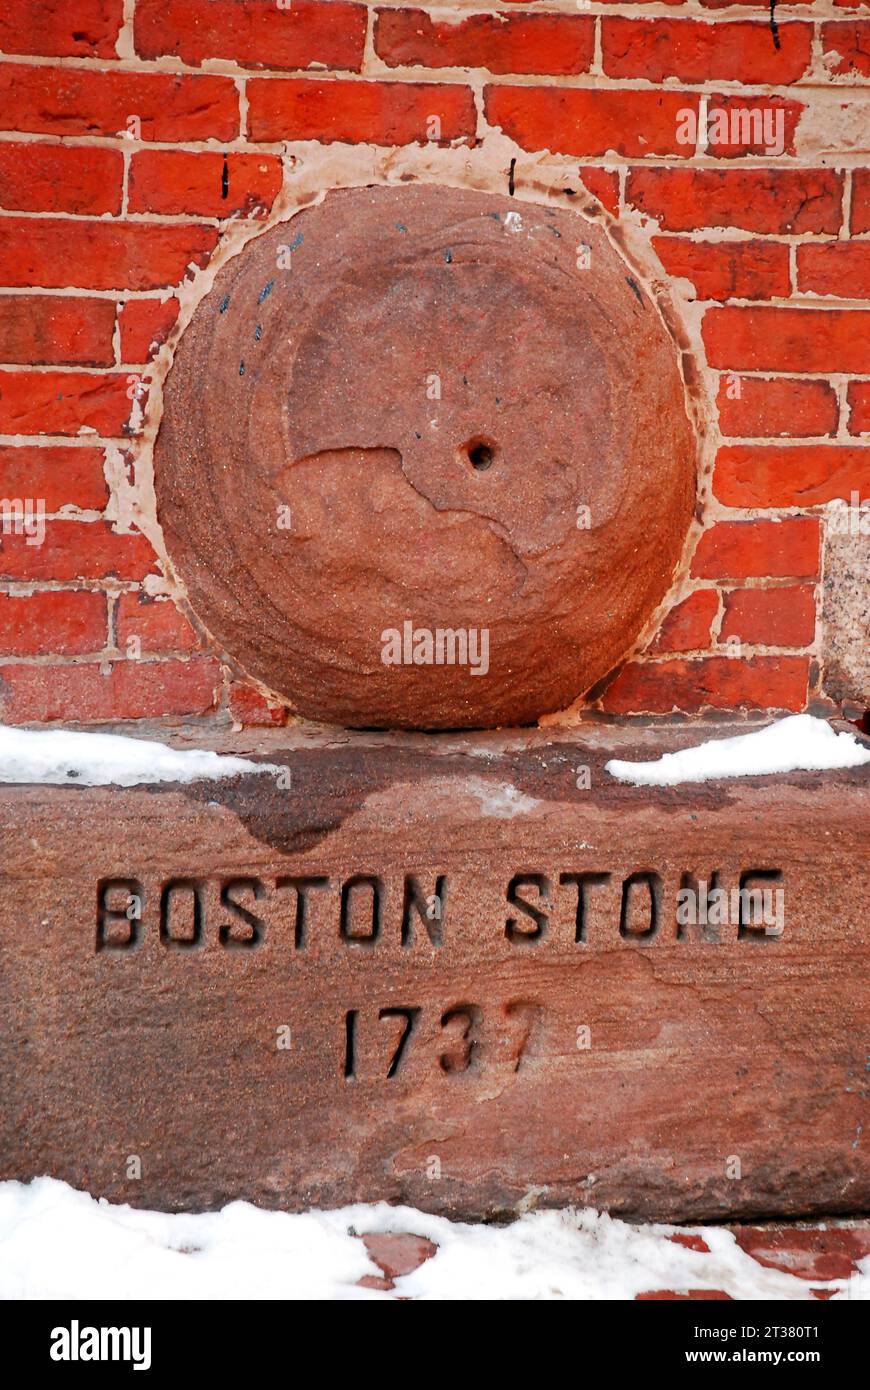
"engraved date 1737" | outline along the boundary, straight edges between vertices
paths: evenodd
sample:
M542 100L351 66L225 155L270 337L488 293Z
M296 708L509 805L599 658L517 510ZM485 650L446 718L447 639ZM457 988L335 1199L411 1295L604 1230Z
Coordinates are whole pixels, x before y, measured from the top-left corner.
M514 1000L500 1006L487 1006L486 1012L480 1005L463 1001L433 1014L419 1006L392 1005L373 1010L348 1009L344 1015L343 1075L349 1081L358 1080L362 1070L368 1076L392 1080L410 1067L416 1047L422 1055L417 1062L434 1067L448 1077L476 1070L489 1059L517 1073L526 1061L541 1021L542 1005L528 1000Z

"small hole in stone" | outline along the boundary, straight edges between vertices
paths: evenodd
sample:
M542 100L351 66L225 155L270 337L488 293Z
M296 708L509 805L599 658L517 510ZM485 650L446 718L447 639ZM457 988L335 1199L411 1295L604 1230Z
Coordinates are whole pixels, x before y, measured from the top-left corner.
M480 472L488 470L496 459L496 446L492 441L484 437L476 436L467 442L460 451L475 470Z

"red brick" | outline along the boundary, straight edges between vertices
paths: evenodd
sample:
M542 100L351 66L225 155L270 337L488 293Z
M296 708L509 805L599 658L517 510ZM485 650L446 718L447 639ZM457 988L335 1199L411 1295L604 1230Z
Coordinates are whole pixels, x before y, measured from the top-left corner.
M123 158L121 151L32 143L0 143L0 208L38 212L62 211L80 214L118 213L121 208L123 173Z
M712 624L718 612L719 601L717 591L713 589L700 589L691 594L667 614L650 649L655 652L679 652L700 650L709 647Z
M740 708L802 710L806 702L809 662L807 657L756 657L746 661L727 657L712 657L694 661L678 659L652 663L635 662L627 665L609 688L602 702L609 713L669 713L673 711L694 712L705 708L724 709Z
M536 87L490 86L485 89L487 122L499 127L525 150L544 150L578 156L604 156L611 152L630 157L672 154L687 157L695 153L692 146L677 142L678 112L688 108L697 109L697 97L685 92Z
M273 69L303 69L316 64L332 69L359 71L362 63L368 14L364 5L333 0L329 3L294 0L282 9L272 0L137 0L135 15L135 47L139 55L148 59L172 54L195 66L208 59L224 58L246 67L267 67Z
M627 180L626 198L648 216L656 218L664 230L687 231L705 227L734 227L758 233L837 233L842 219L842 175L831 170L787 169L745 170L671 169L632 169Z
M556 15L506 15L475 14L456 22L438 22L421 10L377 10L374 46L379 57L390 66L420 65L432 68L447 67L483 68L494 74L534 74L567 75L587 72L594 52L594 21L591 17Z
M789 1227L776 1229L769 1226L738 1226L734 1228L735 1243L762 1267L776 1269L805 1280L847 1280L860 1271L859 1261L865 1260L870 1253L870 1230L865 1222L856 1227L811 1228Z
M847 401L849 409L849 421L848 426L850 434L860 434L870 432L870 382L851 382L848 387L847 394Z
M150 542L140 533L116 534L104 521L50 520L46 522L44 544L29 545L25 536L0 532L0 579L14 581L54 581L97 580L113 577L123 580L140 581L156 567L156 558Z
M870 299L870 243L837 241L818 245L802 245L797 248L798 289L802 292L809 292L841 298Z
M131 300L120 306L119 313L121 361L132 364L146 363L165 341L175 324L179 308L179 301L174 296L164 300Z
M635 1301L732 1301L732 1296L725 1291L706 1288L699 1288L680 1292L669 1290L657 1290L639 1293L635 1297Z
M761 379L749 377L739 378L740 397L734 396L735 378L724 375L720 380L717 402L721 432L726 436L741 438L784 436L794 437L831 435L836 432L839 413L837 397L831 385L822 380Z
M739 158L756 155L766 158L795 153L795 135L806 107L798 100L767 95L755 98L731 94L720 94L709 97L709 119L707 129L707 154L720 158Z
M606 170L593 168L583 168L580 172L580 179L586 189L590 192L615 216L619 216L619 179L617 173Z
M730 79L745 84L785 84L796 81L807 69L811 61L812 26L801 22L779 25L780 48L773 45L768 23L739 22L724 24L665 18L643 19L605 17L602 21L602 52L604 73L617 78L643 78L658 83L671 76L690 83Z
M822 45L825 54L837 54L840 60L827 70L836 75L845 74L855 75L865 78L870 77L870 22L857 20L822 24Z
M711 1253L710 1248L706 1241L699 1235L693 1232L679 1231L668 1236L667 1239L687 1249L702 1253Z
M217 228L193 224L165 226L132 222L76 221L48 218L26 220L11 217L0 220L0 285L85 288L147 290L173 286L187 275L191 263L201 267L207 262L217 240Z
M0 129L54 135L117 136L134 129L142 141L233 140L239 133L238 93L230 77L98 71L78 68L0 64ZM132 116L138 119L138 126L130 126Z
M731 5L756 6L756 0L700 0L701 5L705 8L710 9L718 9L730 7ZM778 5L797 5L806 3L806 0L778 0Z
M288 716L288 709L282 705L271 703L254 687L242 682L232 682L229 689L228 699L229 711L234 722L244 727L285 726Z
M102 510L108 502L108 489L103 470L104 457L102 450L96 448L65 446L0 446L0 497L41 499L47 513L54 513L64 506L73 505L86 510Z
M133 403L128 396L127 375L98 373L5 371L0 373L0 433L77 435L85 428L105 437L117 437L127 432Z
M62 364L88 366L108 366L114 362L113 337L115 306L109 300L43 295L0 295L0 362L39 365Z
M248 83L249 127L253 140L268 141L313 139L326 143L338 141L350 143L369 142L382 145L428 143L427 123L435 116L440 120L440 139L444 142L475 134L476 114L471 90L463 85L299 79L253 79Z
M118 648L125 649L130 639L139 639L141 653L189 652L197 649L200 644L197 634L188 620L170 599L153 599L142 591L124 593L119 596L116 618L116 640Z
M870 231L870 170L860 169L853 172L851 231L856 234L860 234Z
M107 642L107 601L104 593L80 591L51 591L20 595L0 594L0 653L5 656L41 655L47 653L62 655L78 655L103 651Z
M870 373L870 314L866 311L728 306L709 310L703 319L702 332L709 364L724 369L800 372L823 372Z
M777 521L761 520L722 522L715 524L701 536L692 565L692 574L697 577L711 579L742 579L751 577L816 578L819 572L819 523L815 518L794 517Z
M762 445L738 445L719 449L714 472L713 490L719 500L730 506L763 508L770 507L816 506L840 497L849 500L853 489L870 498L870 446L803 445L780 446Z
M688 278L695 286L698 298L703 300L762 299L778 296L787 296L790 292L789 253L785 243L748 240L728 242L698 242L668 237L655 237L654 246L666 270L671 276Z
M117 58L115 44L123 22L123 0L4 0L0 13L0 53Z
M737 638L745 644L798 648L812 645L815 634L815 600L813 588L805 585L796 587L734 590L725 595L725 612L719 641Z
M220 665L213 659L197 656L189 660L145 661L120 660L112 664L108 675L103 675L98 664L56 665L16 665L0 667L0 718L9 723L60 721L97 722L126 719L154 718L166 715L206 714L215 709L220 682Z
M380 1269L384 1278L392 1285L394 1280L412 1273L437 1253L437 1245L425 1237L405 1232L368 1233L361 1237L370 1258Z
M183 151L146 150L133 156L130 174L129 211L197 215L223 218L239 212L246 216L263 215L271 208L281 188L282 169L280 160L274 156L250 154L190 153Z

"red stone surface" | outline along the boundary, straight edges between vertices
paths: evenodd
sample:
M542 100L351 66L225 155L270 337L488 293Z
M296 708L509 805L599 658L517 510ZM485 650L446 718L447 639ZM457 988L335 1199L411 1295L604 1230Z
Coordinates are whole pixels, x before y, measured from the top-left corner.
M126 130L131 115L137 117L137 140L178 142L208 140L234 140L239 124L238 93L230 77L194 76L157 72L100 70L44 65L30 67L22 63L4 63L0 72L0 129L57 136L89 135L113 137Z
M703 323L703 335L710 365L723 369L827 373L870 373L870 335L867 331L867 310L725 306L711 309ZM819 206L820 198L811 198L812 206Z
M266 699L256 688L244 682L234 681L230 686L228 694L228 708L234 722L245 727L279 727L287 723L288 713L286 707Z
M138 54L147 59L171 54L192 65L211 59L232 59L252 67L303 69L313 64L358 72L361 65L365 40L367 14L365 5L338 0L295 0L283 6L258 0L137 0L135 15L135 43Z
M676 1232L669 1237L673 1242L693 1251L700 1253L709 1253L709 1247L703 1237L697 1233Z
M53 668L41 663L0 664L0 712L5 723L69 722L71 710L85 723L100 723L110 718L136 720L168 715L207 715L216 712L220 701L221 668L212 657L193 657L189 659L115 660L90 664L67 664Z
M76 297L45 295L9 295L0 297L0 355L4 361L37 365L111 366L114 362L113 337L115 306L109 301Z
M659 1290L641 1293L637 1295L637 1301L679 1301L690 1300L694 1301L715 1300L730 1300L733 1296L720 1290L700 1288L679 1292L664 1290Z
M184 335L166 386L155 463L158 515L174 563L201 618L242 666L307 716L353 725L443 727L519 724L566 705L613 668L669 585L683 546L694 497L694 446L672 344L651 304L596 227L573 214L455 190L417 188L341 191L254 241L220 273ZM414 630L487 634L487 664L384 662L385 632L404 633L406 621ZM580 246L588 248L589 268L576 265Z
M850 499L852 491L870 499L870 450L863 446L809 445L796 444L785 447L762 445L737 445L724 448L718 453L714 477L714 491L720 500L732 506L749 508L771 504L784 507L809 507L826 503L838 498Z
M813 589L809 586L789 587L784 588L735 590L726 595L724 615L720 632L721 642L736 637L741 641L751 644L768 641L783 647L805 647L813 642L816 618Z
M656 237L654 241L655 248L669 275L687 279L695 286L697 298L703 300L726 300L732 298L766 299L789 293L789 274L788 249L784 244L749 240L720 243L690 240L674 237Z
M361 1237L371 1259L382 1270L382 1277L366 1276L359 1282L362 1287L393 1290L396 1279L415 1271L436 1253L438 1247L431 1241L423 1237L407 1233L373 1233Z
M375 51L389 66L418 65L429 67L484 67L494 73L542 73L568 75L586 72L594 53L594 21L591 16L476 14L457 21L440 22L418 9L397 9L378 10L374 31Z
M603 69L609 76L660 81L676 77L686 83L702 83L712 79L736 81L751 85L768 83L781 84L797 81L805 72L810 62L813 26L803 23L780 24L778 44L772 44L767 26L741 22L717 26L691 20L605 17L602 24Z
M45 212L67 212L80 215L120 214L121 208L124 161L120 151L81 147L9 143L0 144L0 205L6 209Z
M8 238L0 244L0 279L9 286L43 285L50 288L71 285L78 288L102 290L152 290L174 285L186 276L191 264L205 265L218 236L213 227L190 224L154 224L145 222L65 221L48 217L41 219L13 219L3 219Z
M735 437L787 436L792 437L833 435L837 430L838 405L835 391L829 383L821 380L735 378L721 377L717 401L720 425L724 435Z
M7 498L38 497L44 502L47 513L57 512L62 506L70 504L86 510L94 509L102 511L108 500L108 491L104 473L104 457L102 451L96 448L38 445L28 447L0 446L0 493ZM86 536L102 543L102 528L96 528Z
M855 1227L837 1226L827 1230L817 1228L735 1227L734 1234L739 1246L762 1266L780 1270L810 1281L846 1279L859 1272L858 1262L870 1256L870 1228L866 1223Z
M679 712L695 713L706 710L725 710L739 706L758 710L771 709L796 712L804 708L807 699L809 664L808 657L789 656L778 659L764 656L735 657L730 655L651 662L634 661L627 664L605 692L601 704L608 713L626 715L638 711L664 715Z
M151 212L172 215L196 215L225 218L235 214L243 216L263 216L269 211L281 187L281 161L274 156L209 153L189 154L181 151L147 150L134 156L130 173L129 208L130 212Z
M385 1198L456 1216L489 1217L529 1202L591 1206L636 1218L687 1221L849 1214L870 1204L865 1124L867 977L868 769L657 789L616 784L602 768L609 755L642 758L698 740L699 728L654 735L629 732L560 737L327 735L264 729L235 744L286 769L219 783L141 788L5 787L0 794L0 944L1 1178L48 1173L111 1199L159 1209L216 1207L234 1196L294 1208ZM716 875L729 893L743 882L782 892L781 935L731 918L715 932L676 921L679 886ZM771 1262L786 1258L819 1286L868 1247L839 1237L826 1248L834 1264L811 1263L765 1229L753 1247ZM126 1177L129 1154L141 1155L141 1180ZM143 701L150 661L129 694ZM4 683L26 667L5 666ZM442 916L425 914L436 895Z
M0 18L0 52L113 59L116 55L115 45L123 20L123 0L50 0L37 4L32 0L6 0Z
M719 597L714 589L702 589L694 592L669 612L663 621L653 645L653 651L660 652L692 651L705 648L709 645L712 625L719 608Z
M569 155L601 157L613 152L635 158L650 155L688 157L692 147L678 141L679 112L697 105L694 94L666 91L499 85L485 88L485 108L487 121L528 151L546 148Z
M118 312L121 358L124 363L137 364L146 362L160 347L175 324L179 307L178 302L173 296L164 301L156 299L131 300L119 306Z
M836 234L842 218L842 175L832 170L790 169L693 170L663 168L631 170L627 180L626 199L641 211L657 220L662 230L681 231L724 226L762 234L814 232Z
M194 651L199 645L198 636L188 620L170 600L154 599L140 591L125 593L119 596L115 618L117 645L123 649L132 641L137 641L143 652Z
M693 560L692 571L698 577L711 579L722 578L740 579L749 577L816 578L819 570L819 522L813 517L792 517L781 522L762 520L723 522L705 532L700 541Z
M870 433L870 382L855 382L850 384L848 392L849 420L849 429L852 434Z
M434 117L438 122L439 140L444 142L473 137L477 121L472 89L458 84L439 86L433 83L381 82L298 79L253 79L247 84L249 129L254 141L307 140L350 143L369 142L386 146L428 142Z

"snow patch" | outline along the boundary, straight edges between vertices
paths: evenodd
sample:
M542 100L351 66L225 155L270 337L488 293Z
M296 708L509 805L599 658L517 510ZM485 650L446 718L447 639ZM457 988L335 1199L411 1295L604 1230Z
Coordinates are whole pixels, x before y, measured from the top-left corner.
M765 728L740 736L719 740L710 740L694 747L663 755L655 761L634 763L613 759L605 764L606 770L616 779L636 785L674 785L711 779L784 773L796 770L823 770L847 768L870 763L870 750L862 745L855 735L845 732L837 733L825 720L804 714L787 717Z
M235 1202L212 1214L163 1214L100 1201L45 1176L27 1185L12 1181L0 1182L0 1299L224 1299L387 1300L397 1298L448 1301L573 1299L580 1300L630 1299L650 1290L720 1289L737 1299L813 1299L812 1288L826 1288L838 1299L866 1299L870 1290L870 1258L852 1280L806 1280L759 1264L739 1248L732 1233L720 1226L699 1229L709 1251L690 1250L670 1239L676 1228L660 1225L633 1226L593 1211L534 1211L505 1226L470 1225L383 1203L289 1215ZM438 1246L436 1254L413 1273L397 1279L392 1293L357 1287L362 1276L380 1274L357 1236L376 1232L403 1232L425 1236Z
M511 819L518 815L532 812L540 803L537 799L527 796L511 783L494 783L483 778L469 777L462 781L462 790L479 799L481 816L503 819Z
M162 743L121 736L63 730L26 730L0 724L0 783L103 786L215 780L253 772L282 772L280 767L205 750L176 750Z

